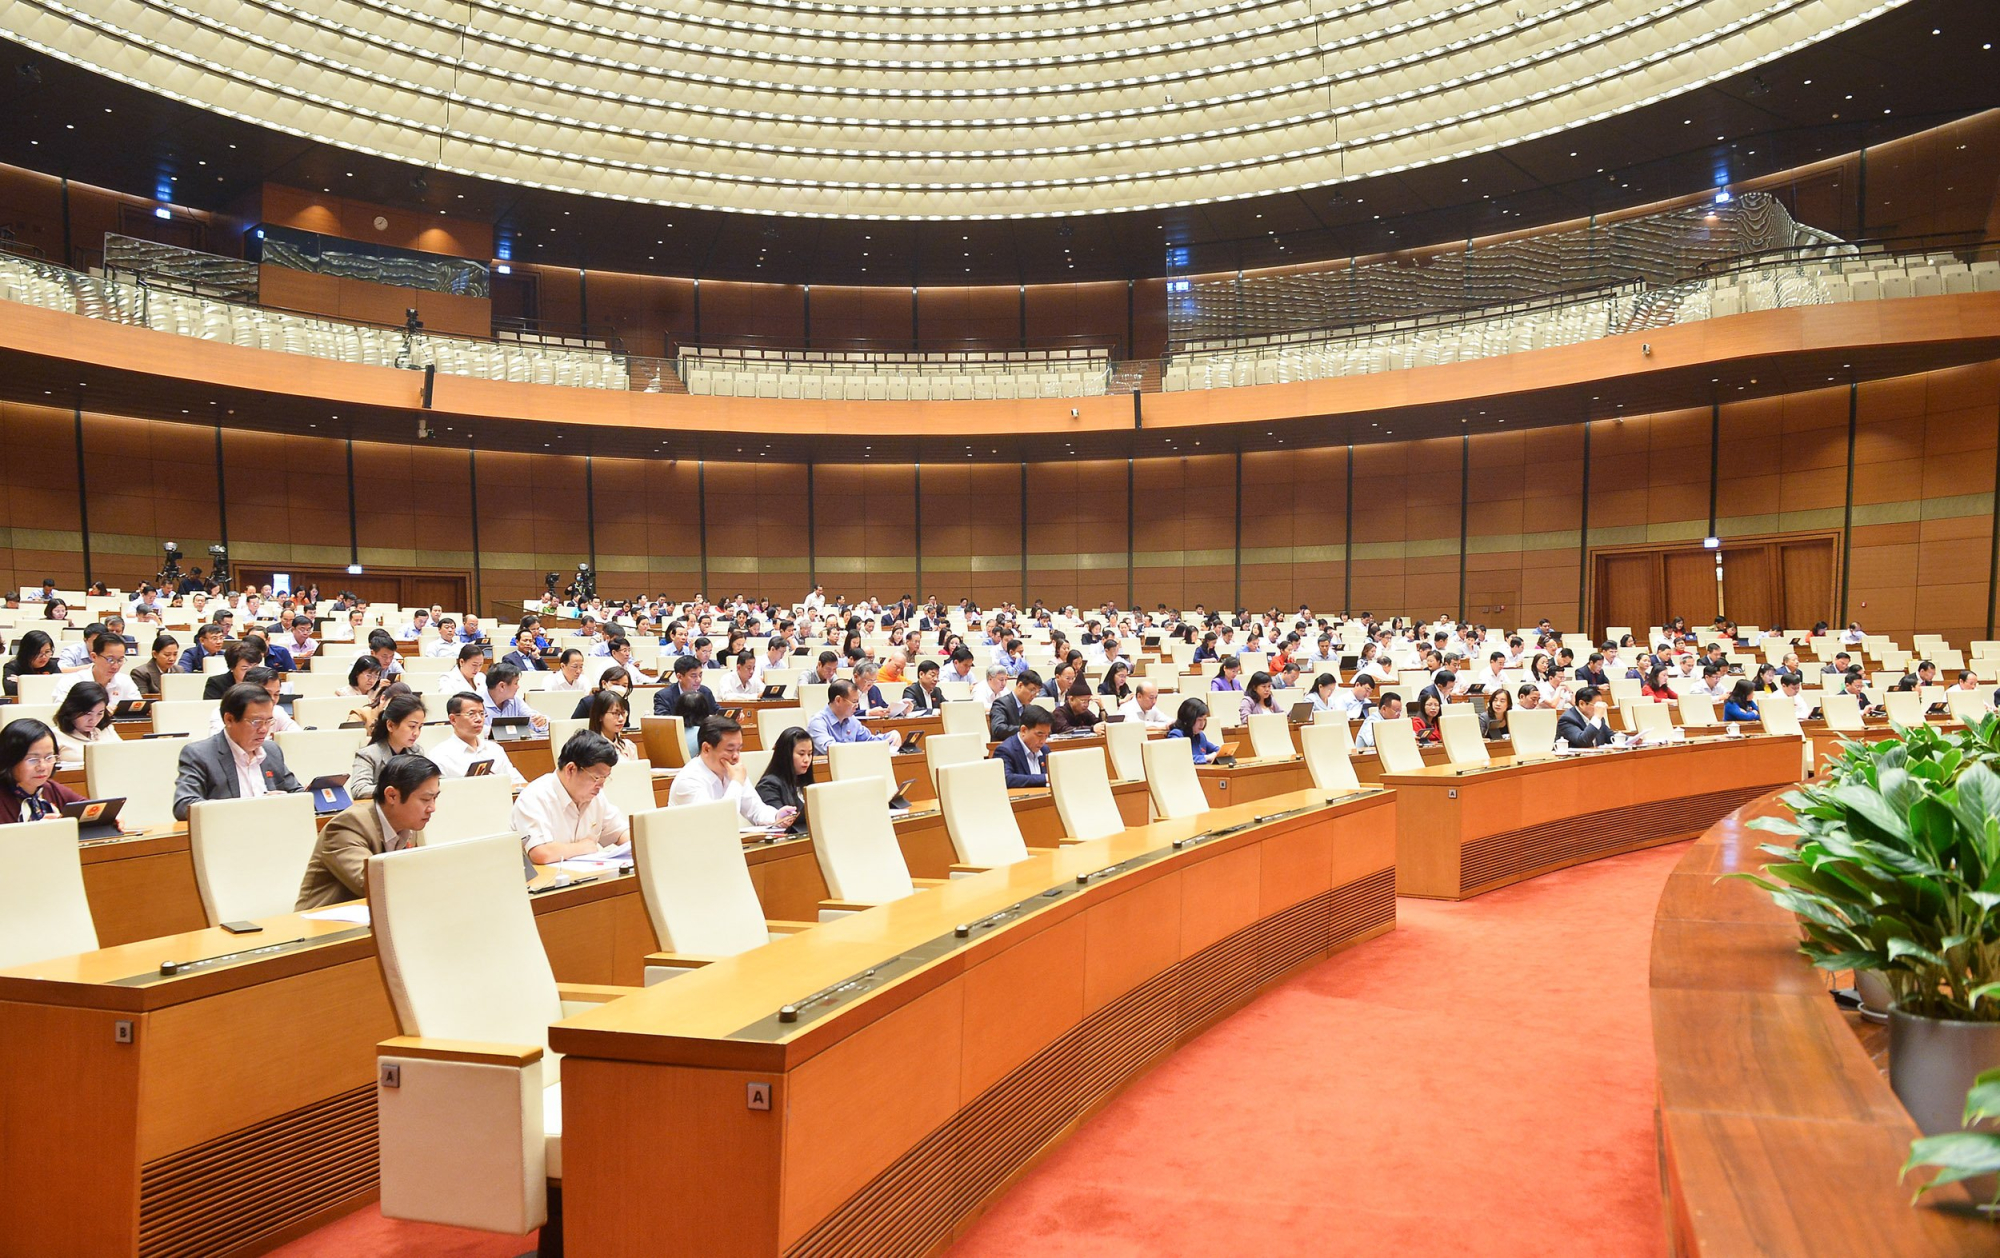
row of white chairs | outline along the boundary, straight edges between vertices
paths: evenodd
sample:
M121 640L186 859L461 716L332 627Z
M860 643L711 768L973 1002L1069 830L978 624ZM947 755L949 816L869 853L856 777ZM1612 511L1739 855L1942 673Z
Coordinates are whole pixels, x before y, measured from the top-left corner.
M927 368L850 370L797 366L784 370L728 370L721 360L685 359L681 371L690 394L735 397L883 401L917 400L922 401L1044 398L1103 396L1108 388L1109 366L1083 371L1062 371L958 368L949 372Z

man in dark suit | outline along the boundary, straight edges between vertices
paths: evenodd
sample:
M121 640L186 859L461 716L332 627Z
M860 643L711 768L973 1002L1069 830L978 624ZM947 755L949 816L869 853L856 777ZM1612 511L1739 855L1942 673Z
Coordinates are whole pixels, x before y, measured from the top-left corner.
M702 667L699 660L690 654L678 657L673 667L674 682L655 694L653 708L654 714L659 716L680 715L689 721L689 727L720 713L720 706L712 691L701 682ZM681 710L681 700L684 694L700 696L702 710L697 717Z
M1583 682L1589 687L1601 688L1608 685L1608 678L1603 668L1604 658L1600 652L1592 652L1585 665L1577 669L1574 675L1576 680Z
M989 733L992 741L1003 742L1010 737L1020 728L1024 714L1041 694L1044 682L1034 670L1029 669L1014 677L1012 693L1001 695L992 702L989 717Z
M1614 736L1606 718L1606 707L1600 691L1595 686L1585 686L1575 694L1575 706L1562 712L1558 719L1556 735L1567 745L1574 748L1588 748L1611 744Z
M286 766L280 748L268 741L275 707L269 691L262 685L240 684L231 687L221 698L222 733L188 743L180 753L173 805L174 817L185 822L192 804L206 800L229 799L300 790L300 784Z
M1052 729L1051 715L1039 706L1029 705L1021 714L1017 731L999 745L995 755L1003 762L1006 786L1011 789L1046 786L1048 782L1045 746Z
M1434 676L1433 683L1420 689L1416 708L1418 712L1422 712L1424 702L1434 695L1438 698L1442 712L1456 695L1457 674L1451 670L1445 669L1437 672Z
M434 812L441 783L439 766L422 755L406 755L393 758L378 775L373 799L359 800L330 820L318 836L294 907L299 912L366 897L366 862L370 856L422 845L423 831Z
M502 662L510 664L523 672L541 671L543 667L532 630L524 629L515 636L515 648L504 656Z
M932 714L938 712L946 700L938 686L940 668L936 660L925 660L917 668L915 681L906 686L903 697L911 703L910 715Z

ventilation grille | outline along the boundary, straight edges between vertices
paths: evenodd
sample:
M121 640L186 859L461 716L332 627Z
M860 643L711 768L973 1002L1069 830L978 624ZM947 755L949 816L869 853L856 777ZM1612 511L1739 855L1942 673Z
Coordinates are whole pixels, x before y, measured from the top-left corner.
M368 1196L377 1189L377 1113L372 1083L146 1164L141 1173L139 1258L210 1258L229 1253L344 1202Z
M1220 940L1098 1010L1024 1063L891 1166L789 1250L786 1258L917 1258L938 1246L954 1228L1074 1122L1184 1039L1283 974L1395 920L1394 871L1392 867L1317 896Z
M1468 897L1528 874L1576 864L1646 844L1676 840L1701 832L1744 803L1769 792L1767 784L1635 805L1577 816L1482 838L1465 844L1461 853L1460 894Z

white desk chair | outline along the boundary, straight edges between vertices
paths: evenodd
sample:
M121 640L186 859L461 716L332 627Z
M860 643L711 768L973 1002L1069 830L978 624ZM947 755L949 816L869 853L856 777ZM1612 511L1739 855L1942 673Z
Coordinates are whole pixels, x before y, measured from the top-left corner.
M286 677L286 688L299 697L332 697L335 691L345 684L345 669L337 672L294 671Z
M937 688L946 702L968 702L972 700L972 683L956 681L940 681Z
M714 958L737 955L808 924L767 922L750 877L739 832L740 816L733 801L722 800L676 808L670 812L654 809L631 816L633 852L640 893L661 951L648 957L645 972L647 985L687 972Z
M1416 740L1414 727L1408 719L1379 720L1373 724L1374 740L1382 771L1388 773L1411 773L1421 771L1426 765Z
M178 771L178 756L189 740L183 737L100 742L85 745L84 756L87 796L97 799L123 796L126 800L119 819L135 827L150 828L176 824L172 806Z
M1969 725L1983 719L1992 709L1985 689L1969 691L1954 688L1947 690L1945 699L1947 710L1953 719Z
M785 697L795 697L797 684L801 670L796 668L771 668L763 671L762 680L765 685L782 685L786 687Z
M938 774L939 802L947 831L960 865L952 870L955 877L1026 860L1029 855L1007 793L1004 764L997 760L981 760L948 766Z
M882 786L867 778L811 784L805 794L814 851L829 890L829 901L823 902L819 915L822 921L909 896L916 891L891 821Z
M441 702L436 704L430 720L421 727L416 746L420 752L427 754L440 745L456 737L455 731L449 723L435 718L443 711Z
M987 713L975 702L946 702L940 709L944 734L976 733L983 739L988 739L990 728Z
M1705 695L1682 695L1678 701L1679 713L1682 726L1712 726L1720 723L1713 699Z
M1127 828L1111 788L1106 756L1096 747L1052 753L1047 760L1049 780L1055 806L1067 836L1075 842L1093 841L1121 834Z
M0 826L0 857L10 874L0 885L0 968L24 966L51 959L95 950L100 946L82 876L77 821L71 817Z
M0 709L0 728L17 720L31 719L40 721L53 731L55 723L55 715L59 705L53 704L16 704L6 705Z
M621 757L614 767L603 789L606 797L630 818L663 807L656 800L653 783L653 767L649 760ZM748 784L754 789L755 778L750 778Z
M1323 724L1337 727L1343 731L1345 738L1345 748L1347 753L1351 755L1353 750L1353 737L1349 718L1343 710L1328 708L1314 711L1312 723L1316 725Z
M1282 713L1258 713L1250 716L1247 725L1252 755L1259 759L1294 759L1298 754L1292 741L1288 716Z
M894 800L898 781L891 743L872 740L867 742L830 744L828 751L828 776L831 781L840 782L872 777L881 781L885 800Z
M24 674L17 676L18 702L30 704L52 704L55 684L63 678L58 674Z
M551 1220L549 1183L562 1180L560 1060L547 1049L548 1026L601 994L566 1001L551 972L523 883L520 842L506 835L469 842L412 849L370 857L366 879L374 942L401 1036L378 1045L377 1097L382 1211L384 1216L520 1235Z
M579 690L524 690L518 695L525 704L536 712L551 718L569 718L579 701L587 692Z
M216 654L205 656L202 661L202 674L210 676L228 671L228 663L224 654Z
M985 733L968 734L937 734L925 738L922 744L932 785L935 792L939 770L948 766L981 760L987 757L987 739Z
M559 755L560 751L574 734L588 729L588 719L564 717L550 719L548 733L552 755Z
M1628 719L1628 728L1652 735L1665 735L1673 729L1672 711L1664 701L1642 701L1633 704ZM1764 696L1767 700L1773 696Z
M276 734L274 738L290 769L303 786L317 777L351 773L354 756L367 736L362 729L328 729L304 729Z
M1145 726L1137 721L1127 721L1106 725L1106 749L1111 771L1118 780L1143 780L1147 775L1142 749L1149 741Z
M311 795L304 793L282 793L253 798L204 801L190 807L189 841L197 888L210 927L292 912L317 836Z
M1609 678L1609 688L1613 701L1636 700L1641 698L1643 683L1640 679L1623 677Z
M479 777L443 778L434 814L422 833L424 846L439 846L512 831L512 782L504 775L487 774Z
M162 675L160 693L162 700L173 702L197 701L202 699L209 675L174 672L169 672Z
M1336 723L1315 723L1303 727L1300 734L1305 762L1317 790L1333 792L1349 792L1359 790L1360 785L1350 757L1350 747L1344 722Z
M1142 748L1145 774L1155 811L1164 820L1198 815L1209 808L1195 768L1191 740L1177 738L1149 740Z
M1822 701L1822 714L1830 730L1851 733L1864 732L1865 727L1859 702L1854 696L1844 692L1828 693Z
M1790 698L1781 693L1764 695L1759 707L1762 728L1767 735L1801 735L1802 731L1796 707Z
M772 748L784 730L793 727L804 729L808 725L809 714L799 707L759 709L756 713L756 721L761 747Z
M1447 710L1440 719L1440 733L1447 756L1451 764L1458 767L1474 767L1490 764L1490 758L1481 733L1478 714L1469 710ZM1456 709L1466 706L1454 704L1451 708Z
M1926 705L1921 694L1914 691L1890 691L1884 697L1884 706L1888 717L1895 724L1906 727L1923 725Z
M300 725L312 730L330 730L357 719L351 713L363 701L357 696L312 696L299 698L293 705L293 717ZM354 732L363 733L358 727Z
M761 748L756 750L747 750L740 753L738 762L743 771L745 784L753 790L767 769L772 755L772 748Z

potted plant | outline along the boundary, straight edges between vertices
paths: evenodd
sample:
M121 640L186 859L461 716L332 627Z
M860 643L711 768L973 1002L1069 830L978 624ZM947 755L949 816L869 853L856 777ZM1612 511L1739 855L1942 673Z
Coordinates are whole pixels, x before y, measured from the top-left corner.
M1919 1185L1915 1196L1948 1183L1972 1180L1994 1181L2000 1169L2000 1130L1959 1130L1912 1141L1910 1156L1901 1173L1905 1179L1917 1166L1936 1166L1939 1171L1929 1182ZM1962 1125L1968 1128L2000 1117L2000 1068L1980 1073L1965 1100ZM1989 1191L1979 1208L1986 1213L2000 1212L2000 1191Z
M1793 846L1766 845L1764 851L1779 858L1759 875L1745 874L1801 919L1803 952L1821 969L1878 973L1892 992L1890 1075L1896 1093L1926 1136L1957 1130L1964 1096L1979 1073L2000 1063L2000 818L2000 719L1991 716L1962 732L1913 727L1884 742L1846 744L1823 783L1807 785L1782 797L1793 818L1757 818L1752 827L1792 838Z

